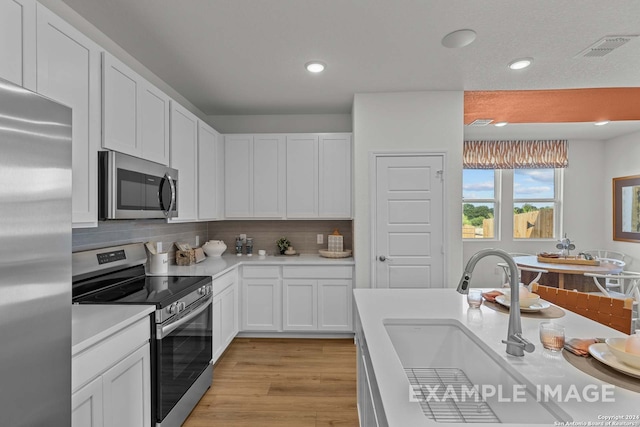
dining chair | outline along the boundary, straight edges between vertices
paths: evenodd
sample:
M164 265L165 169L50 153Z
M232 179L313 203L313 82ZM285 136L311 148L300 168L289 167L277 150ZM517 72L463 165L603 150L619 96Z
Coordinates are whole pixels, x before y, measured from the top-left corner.
M640 301L640 273L628 271L624 271L618 274L605 274L585 273L584 275L588 277L592 277L595 284L604 296L619 299L632 299L633 323L635 328L639 326L638 321L638 309ZM610 281L615 281L619 286L619 291L613 291L605 285Z
M631 257L623 252L607 250L603 249L592 249L583 251L581 252L592 256L597 259L613 259L623 261L625 264L631 262Z
M617 277L609 277L605 279L605 286L607 290L614 289L620 289L622 284L620 282ZM602 257L604 258L599 258L600 263L609 263L617 266L624 270L625 266L626 266L626 262L620 259L612 258L606 258Z
M632 317L634 313L633 306L634 302L632 298L617 299L592 293L580 292L576 290L569 290L541 285L534 283L531 291L537 294L544 300L600 323L622 332L628 334L637 327L637 318Z

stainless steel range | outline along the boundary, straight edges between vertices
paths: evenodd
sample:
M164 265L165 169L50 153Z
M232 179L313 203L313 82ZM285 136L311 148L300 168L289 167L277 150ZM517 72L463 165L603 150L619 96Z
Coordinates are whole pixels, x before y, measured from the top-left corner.
M145 276L146 253L142 243L73 253L73 302L77 304L154 304L157 310L152 314L151 366L152 374L152 425L156 427L167 427L180 426L211 384L213 375L212 356L212 282L210 276Z

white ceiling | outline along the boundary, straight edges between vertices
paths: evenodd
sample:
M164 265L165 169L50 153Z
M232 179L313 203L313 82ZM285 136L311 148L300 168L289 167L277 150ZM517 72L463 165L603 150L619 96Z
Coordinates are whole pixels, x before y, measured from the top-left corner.
M640 0L483 0L126 0L63 0L206 114L317 114L350 112L354 93L429 90L497 90L605 87L640 86L640 37L601 58L574 58L577 54L604 36L640 34ZM445 49L440 42L446 33L463 28L475 29L478 38L471 45L458 49ZM536 62L528 69L514 72L507 69L508 62L517 57L533 57ZM323 75L310 75L303 67L311 59L323 60L328 66Z

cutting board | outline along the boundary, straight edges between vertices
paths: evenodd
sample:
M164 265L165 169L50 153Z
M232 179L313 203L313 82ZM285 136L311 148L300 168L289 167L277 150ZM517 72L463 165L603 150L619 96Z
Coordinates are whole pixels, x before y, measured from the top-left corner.
M537 261L543 263L568 264L581 265L600 266L600 260L589 260L570 256L565 258L563 257L557 258L543 257L539 255L537 257Z

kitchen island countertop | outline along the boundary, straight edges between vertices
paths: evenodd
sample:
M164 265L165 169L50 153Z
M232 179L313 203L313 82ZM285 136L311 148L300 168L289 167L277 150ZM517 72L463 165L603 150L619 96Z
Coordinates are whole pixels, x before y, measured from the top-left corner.
M536 345L534 352L521 357L508 356L501 341L507 337L508 314L492 310L482 304L479 315L470 316L465 296L457 293L455 289L427 289L423 290L401 289L355 289L354 294L362 329L368 348L388 424L392 427L441 425L423 415L418 403L409 401L409 384L402 365L384 325L388 319L448 319L459 322L493 350L504 364L509 364L536 387L548 385L555 386L561 385L566 390L573 386L579 391L589 387L611 387L606 383L584 373L573 366L560 355L549 357L549 352L543 349L538 336L538 327L541 319L522 316L523 335ZM579 402L573 399L559 403L560 407L570 415L575 423L599 423L606 425L607 417L622 416L616 422L631 422L631 424L608 424L613 425L640 425L640 419L623 417L639 417L640 394L615 386L614 393L614 402ZM565 317L553 320L564 325L566 338L625 337L625 334L566 310Z

